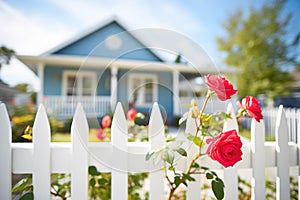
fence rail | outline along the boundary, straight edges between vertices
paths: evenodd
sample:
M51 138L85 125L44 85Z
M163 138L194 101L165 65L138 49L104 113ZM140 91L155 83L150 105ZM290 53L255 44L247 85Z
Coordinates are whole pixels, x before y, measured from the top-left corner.
M100 172L111 172L112 176L111 187L111 200L117 200L128 199L128 172L149 172L149 200L165 199L164 174L160 169L163 165L157 166L144 160L148 150L160 148L164 144L164 129L162 117L157 102L153 106L148 129L149 142L128 142L128 130L122 105L118 103L114 115L111 133L111 142L88 143L88 133L89 129L84 111L80 103L77 107L73 120L71 131L71 143L51 143L49 122L43 104L39 107L33 127L33 143L11 143L11 127L5 104L0 104L0 124L1 130L0 151L0 158L2 162L0 166L0 199L11 199L11 173L33 173L34 199L50 199L50 173L71 173L71 199L88 199L88 165L95 165ZM217 163L206 157L200 161L201 165L223 171L225 185L225 199L238 199L238 171L242 169L252 169L252 193L253 199L265 199L265 167L276 167L277 171L276 185L277 189L277 199L289 199L290 182L289 177L289 171L291 166L299 166L299 151L300 145L293 142L288 142L289 131L284 109L280 107L277 114L276 127L276 142L264 142L265 131L264 122L258 123L252 119L251 128L251 141L243 143L243 160L232 167L225 169ZM187 200L199 199L201 192L201 176L196 176L196 182L190 183L187 189ZM178 168L184 170L189 161L193 156L192 152L197 151L197 147L187 142L188 156L179 160ZM228 112L232 112L232 117L224 125L224 130L237 129L237 124L232 105L228 104ZM190 133L195 130L194 120L187 119L186 132Z

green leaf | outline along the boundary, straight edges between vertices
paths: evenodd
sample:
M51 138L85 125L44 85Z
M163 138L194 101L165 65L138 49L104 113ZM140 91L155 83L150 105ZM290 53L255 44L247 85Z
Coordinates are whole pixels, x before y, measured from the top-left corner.
M96 183L96 181L93 177L91 180L90 178L89 185L93 187L94 187Z
M175 176L174 179L174 183L176 186L177 188L179 186L181 182L180 177L181 176Z
M212 183L212 189L214 194L217 199L218 200L222 200L224 197L224 186L223 182L220 182L216 180L213 180Z
M19 182L13 186L12 190L13 194L15 192L24 191L25 189L26 188L32 184L32 179L31 177L27 177L22 179Z
M146 157L146 161L148 161L152 156L155 152L153 151L151 152L147 152Z
M204 126L208 126L209 125L212 118L212 115L211 114L207 114L203 113L201 117L203 127Z
M88 173L93 176L97 176L100 175L100 172L98 172L96 167L94 166L89 166Z
M102 179L98 179L98 183L99 185L103 185L107 183L107 180L104 178L100 178Z
M206 174L206 178L209 179L213 179L214 176L210 173L208 171Z
M192 164L192 168L199 168L201 166L197 163L195 162Z
M22 196L21 196L19 200L33 200L34 198L33 192L30 192L26 193Z
M179 147L179 148L175 150L181 155L185 157L187 156L187 153L183 148Z
M167 143L172 142L176 140L176 137L173 137L168 135L168 138L167 136L166 141Z
M199 137L197 137L192 135L188 135L187 138L188 140L192 141L195 145L199 146L204 143L202 141Z
M165 149L162 155L162 159L171 165L173 164L174 160L174 156L173 152L172 152L167 149Z
M201 166L200 168L206 171L207 170L209 170L209 168L204 166Z
M188 174L183 173L182 176L183 174L183 178L189 181L196 181L194 180L196 179Z

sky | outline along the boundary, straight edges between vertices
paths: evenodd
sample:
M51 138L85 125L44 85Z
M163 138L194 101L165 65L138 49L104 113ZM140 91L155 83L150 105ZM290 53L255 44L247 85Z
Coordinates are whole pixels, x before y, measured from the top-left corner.
M86 30L114 16L115 16L131 30L146 28L161 28L171 30L181 34L189 38L201 47L217 65L223 65L222 61L223 55L218 50L216 39L225 35L223 25L231 14L235 13L238 9L242 9L246 16L249 11L250 7L258 8L264 3L273 1L269 0L188 0L184 1L180 0L157 0L145 1L139 0L79 0L10 0L4 1L0 0L0 23L1 27L0 34L0 45L4 45L15 50L16 53L22 55L38 55L52 48ZM0 74L0 78L12 86L24 82L31 84L35 90L39 90L38 78L25 66L17 60L13 59L10 65L2 67ZM293 12L293 17L291 23L291 35L294 30L300 31L300 0L289 0L283 9L284 13Z

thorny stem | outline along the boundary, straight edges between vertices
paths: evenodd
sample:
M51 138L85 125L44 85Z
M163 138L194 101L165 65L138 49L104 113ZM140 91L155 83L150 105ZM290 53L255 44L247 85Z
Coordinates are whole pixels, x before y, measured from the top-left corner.
M195 120L197 127L195 135L196 138L197 136L199 131L202 125L202 121L201 118L204 111L207 105L209 99L213 93L212 91L208 90L205 100L199 113L199 125L197 122L197 117ZM196 161L202 154L201 155L201 150L203 142L204 137L202 135L202 138L199 147L199 153L195 155L193 159L191 161L187 169L186 174L189 175L191 174L191 170L193 165ZM170 190L169 198L167 199L171 200L173 196L179 185L179 183L177 186L172 182L170 180L168 176L167 177L166 166L165 168L165 176L169 184ZM185 181L184 178L181 178L180 181L181 183Z

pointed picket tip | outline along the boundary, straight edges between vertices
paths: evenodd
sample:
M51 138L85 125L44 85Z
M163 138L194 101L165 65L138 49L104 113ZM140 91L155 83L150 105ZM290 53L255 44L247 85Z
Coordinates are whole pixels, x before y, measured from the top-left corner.
M39 145L38 143L41 143L42 140L44 145L50 142L50 134L51 134L50 130L50 126L46 110L42 103L40 104L34 121L33 128L32 140L37 143L34 143L34 145ZM47 134L46 136L43 134Z
M151 146L151 148L161 148L162 145L164 145L165 138L164 137L164 133L165 131L163 119L161 114L159 106L157 102L156 101L153 105L150 118L149 125L148 135Z
M287 124L286 117L283 107L283 105L280 105L278 109L278 111L276 119L276 128L280 126L288 125Z
M231 115L231 119L227 119L224 124L223 127L223 131L227 131L229 130L236 129L236 130L238 134L239 129L238 128L238 124L236 118L236 117L233 106L231 102L230 101L227 107L227 113Z
M264 142L265 140L265 125L263 120L260 120L260 122L258 122L254 119L252 119L251 122L251 140L255 139L255 141L260 142L260 141Z
M87 120L86 115L82 106L81 103L78 103L73 119L71 127L71 136L74 137L76 133L86 144L88 141L88 131L89 129Z
M152 130L155 130L152 134L156 131L161 131L163 128L164 130L164 124L163 120L158 103L156 101L153 105L150 117L149 126Z
M289 138L288 131L288 126L287 122L286 117L283 106L281 105L280 104L278 111L276 119L275 134L276 141L280 142L280 144L284 144L283 145L288 142L288 136Z
M118 101L114 114L115 117L113 117L111 128L113 130L110 132L114 132L116 130L121 131L121 133L124 133L127 137L128 135L128 130L126 117L121 103L119 102Z

